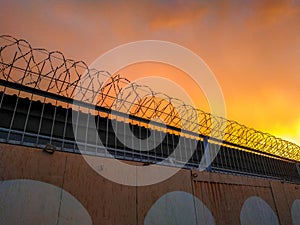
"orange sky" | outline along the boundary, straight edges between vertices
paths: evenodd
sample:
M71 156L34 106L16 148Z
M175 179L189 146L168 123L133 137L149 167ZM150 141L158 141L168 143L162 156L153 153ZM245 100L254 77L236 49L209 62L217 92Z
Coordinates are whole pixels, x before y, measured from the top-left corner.
M99 1L93 0L81 1L77 0L64 2L56 1L0 1L0 26L2 34L8 34L28 40L33 46L62 51L67 57L92 63L96 58L105 52L121 44L139 40L150 39L170 41L181 45L190 49L197 54L208 64L220 83L226 103L227 117L254 128L265 131L300 144L300 106L299 102L300 94L300 0L282 1L179 1L164 0L158 1ZM189 83L177 74L172 76L170 71L160 75L170 77L184 88L189 87ZM164 73L161 68L153 66L148 71L153 74ZM199 93L189 88L188 93L196 99ZM195 99L196 104L201 108L203 100ZM125 73L131 70L124 70L125 75L130 76Z

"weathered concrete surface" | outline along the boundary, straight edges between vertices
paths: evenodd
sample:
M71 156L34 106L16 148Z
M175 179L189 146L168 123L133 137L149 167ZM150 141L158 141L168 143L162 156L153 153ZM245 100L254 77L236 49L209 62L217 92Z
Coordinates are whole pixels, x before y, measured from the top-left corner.
M176 191L180 191L189 193L193 193L190 176L190 171L186 170L181 170L173 176L166 180L160 183L147 186L142 186L137 188L137 204L138 220L138 224L144 224L144 220L146 216L153 204L157 201L164 195L168 193ZM174 170L174 168L168 168L161 166L161 170L162 169ZM173 202L166 200L166 204L170 206ZM161 207L157 210L167 210L166 207Z
M29 179L41 181L49 183L57 186L62 188L65 167L66 165L66 159L69 154L56 152L55 154L50 154L45 152L40 149L33 148L21 146L4 144L0 144L0 176L1 180L22 179Z
M210 208L217 224L229 225L232 224L240 224L240 213L244 203L247 199L253 196L257 196L265 200L271 207L274 211L276 210L269 182L265 180L246 177L240 176L236 176L224 174L220 174L201 172L193 172L194 195L203 201L206 206Z
M156 224L152 221L164 221L168 224L172 224L175 220L179 222L183 218L191 224L197 224L244 225L246 220L250 224L259 219L272 221L281 225L298 225L297 218L292 219L291 209L296 201L300 198L300 185L284 183L278 181L241 176L185 170L181 170L173 176L166 180L157 184L139 187L117 184L101 176L88 165L81 155L62 152L56 152L52 154L45 153L41 149L5 144L0 144L0 177L1 181L24 179L40 181L54 185L69 193L82 204L90 216L94 224L127 225ZM174 169L161 166L161 171ZM107 164L111 163L113 159L104 159ZM133 165L142 165L132 162L126 162ZM297 215L296 206L292 215ZM97 164L97 157L91 157ZM103 169L99 160L99 166ZM7 200L4 204L10 204ZM6 206L0 204L0 208ZM162 218L164 215L169 218Z
M67 191L77 198L86 208L92 217L94 224L112 225L113 224L125 224L132 225L136 224L137 215L136 214L136 188L134 187L121 185L110 181L104 178L94 171L91 168L80 155L69 154L67 158L67 163L65 171L64 188ZM113 159L108 159L106 160L110 161Z

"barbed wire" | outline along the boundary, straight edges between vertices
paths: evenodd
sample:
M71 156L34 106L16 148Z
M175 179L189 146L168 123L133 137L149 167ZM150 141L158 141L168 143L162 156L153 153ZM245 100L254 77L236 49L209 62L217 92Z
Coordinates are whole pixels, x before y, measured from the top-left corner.
M227 142L292 160L300 161L300 147L293 143L263 132L245 126L235 121L225 119L221 117L215 116L186 104L182 100L171 97L165 94L153 91L150 87L130 82L129 80L119 75L112 76L109 72L94 69L87 66L85 62L68 59L59 51L49 51L45 49L38 48L34 48L25 40L21 39L17 39L8 35L1 35L0 40L0 79L38 89L55 94L93 104L103 107L150 120L156 118L160 118L165 124L182 129L187 129L205 136L219 138Z

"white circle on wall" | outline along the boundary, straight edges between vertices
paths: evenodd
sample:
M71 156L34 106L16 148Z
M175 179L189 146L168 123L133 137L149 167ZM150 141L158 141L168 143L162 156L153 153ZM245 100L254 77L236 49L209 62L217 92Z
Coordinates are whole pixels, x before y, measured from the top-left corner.
M31 225L36 224L51 225L55 224L64 225L92 225L92 221L88 212L85 208L74 196L62 189L54 185L39 181L23 179L14 180L0 181L0 224L11 225L21 224L24 225Z
M243 205L240 213L240 217L241 225L279 225L279 222L277 216L274 212L272 208L261 198L256 196L251 196L253 197L250 197L245 201Z
M203 225L201 224L210 225L215 225L214 219L211 212L203 202L199 199L193 195L189 193L181 191L173 191L175 192L170 192L160 197L151 207L146 216L144 220L144 224L147 225L159 224L168 225Z
M300 225L300 199L296 199L293 203L291 209L291 213L293 224L294 225Z

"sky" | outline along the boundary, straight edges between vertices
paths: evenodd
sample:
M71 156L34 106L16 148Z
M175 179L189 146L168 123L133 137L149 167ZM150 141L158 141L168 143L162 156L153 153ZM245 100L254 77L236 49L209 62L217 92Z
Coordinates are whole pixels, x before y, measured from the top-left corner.
M1 34L8 34L18 38L22 38L30 42L32 46L61 51L68 58L85 61L89 65L101 55L113 48L126 43L143 40L161 40L175 43L189 49L201 57L210 68L219 82L225 100L227 118L257 129L291 141L300 144L300 0L226 1L177 0L127 1L116 0L108 1L100 0L36 1L11 1L0 0L0 24ZM159 75L171 79L183 88L191 97L198 108L207 109L207 103L203 95L183 73L166 65L161 66L145 63L141 65L132 65L118 72L122 75L134 80L144 76Z

